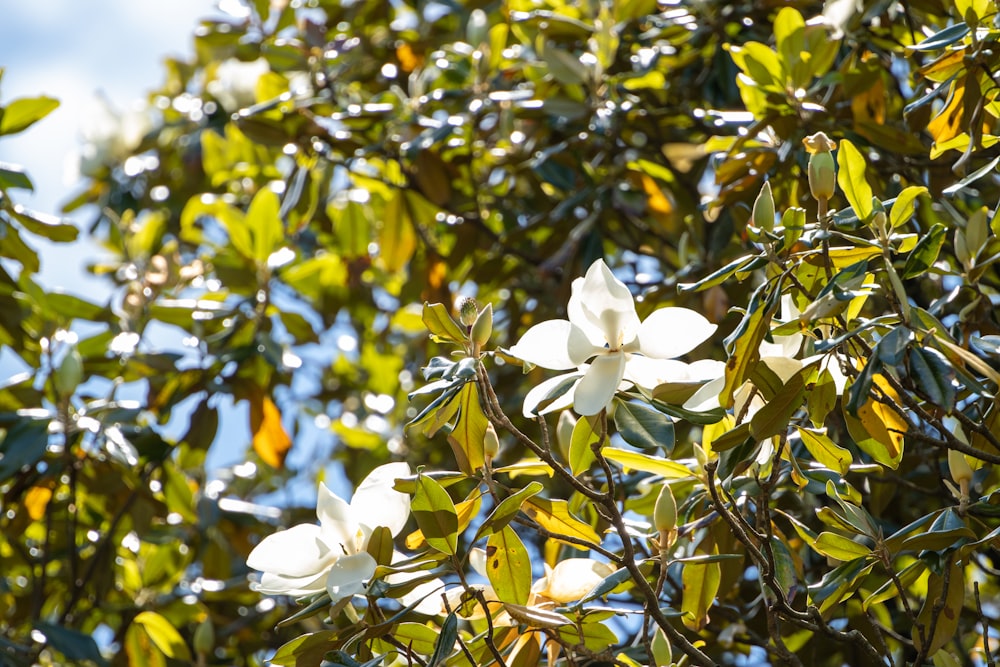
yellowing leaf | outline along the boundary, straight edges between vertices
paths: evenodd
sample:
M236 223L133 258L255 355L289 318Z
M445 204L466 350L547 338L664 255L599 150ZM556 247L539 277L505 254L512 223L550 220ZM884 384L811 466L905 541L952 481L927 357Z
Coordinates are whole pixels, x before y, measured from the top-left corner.
M26 492L23 503L31 519L37 521L44 517L49 502L52 496L52 490L46 487L38 486L33 486Z
M799 427L798 432L803 443L815 460L830 469L839 472L842 476L846 474L852 461L852 457L849 451L837 445L822 431Z
M534 497L525 501L522 507L522 511L535 521L543 528L550 533L552 538L559 540L561 536L568 536L596 544L600 544L600 538L595 530L591 526L572 515L569 511L567 500L551 500ZM571 542L563 542L579 550L588 550L587 546Z
M866 163L860 151L848 140L844 139L840 144L837 157L838 167L837 181L843 193L859 219L866 220L872 212L872 191L865 177Z
M866 432L878 445L876 452L870 451L860 440L858 444L878 462L896 469L902 456L904 434L910 427L904 416L893 406L901 404L899 397L881 374L875 374L873 385L879 387L885 394L889 403L880 402L871 397L858 409L858 419Z
M815 550L824 555L838 560L847 561L869 556L872 552L869 548L840 535L825 530L817 536L815 542L811 545Z
M927 130L936 144L948 141L961 133L965 114L964 110L966 78L955 81L952 85L949 97L945 107L927 124Z
M583 417L579 419L574 427L570 443L569 460L571 470L574 475L578 475L587 470L596 459L592 446L599 441L599 435L595 430L594 425L596 418Z
M248 209L246 216L246 223L252 235L252 258L259 264L265 264L272 253L278 249L284 239L285 230L280 215L280 205L277 195L268 188L262 188L254 197Z
M455 504L455 509L458 522L458 526L457 530L459 533L465 530L473 518L478 514L481 504L482 496L477 493L474 497ZM411 551L419 549L426 543L422 530L418 529L408 535L405 539L405 546Z
M487 540L486 553L486 570L489 580L501 601L522 605L526 604L531 590L532 579L530 558L521 540L510 526L505 526L502 530L491 535Z
M396 190L386 203L384 211L382 224L378 234L379 256L379 264L387 271L392 273L397 272L406 267L417 247L417 238L412 219L402 190Z
M468 475L472 475L478 469L484 466L484 441L488 420L482 409L479 399L477 385L473 382L467 382L458 394L459 408L459 416L454 428L448 438L456 458L460 470Z
M165 656L170 659L190 661L191 657L190 651L179 633L169 621L161 615L151 611L145 611L139 613L133 620L133 624L141 627L152 641L156 648Z
M693 473L684 465L669 459L657 457L612 447L607 447L601 452L605 458L619 464L626 469L638 470L664 476L668 479L686 479L692 477Z
M252 443L254 451L266 464L279 469L283 467L285 458L292 445L292 441L282 425L281 413L270 397L260 394L250 397L250 422L253 435Z
M684 625L695 631L702 629L709 621L709 611L716 598L721 580L721 568L719 562L690 562L683 565L682 576L683 592L681 610L686 613L682 618Z
M955 637L965 597L964 569L953 562L949 568L946 592L944 576L932 572L928 580L927 595L917 618L919 624L923 625L925 633L930 631L932 615L938 614L933 630L933 635L925 638L927 642L926 652L929 658ZM912 633L913 642L919 651L923 645L920 634L915 624ZM943 597L945 603L939 612L935 609Z

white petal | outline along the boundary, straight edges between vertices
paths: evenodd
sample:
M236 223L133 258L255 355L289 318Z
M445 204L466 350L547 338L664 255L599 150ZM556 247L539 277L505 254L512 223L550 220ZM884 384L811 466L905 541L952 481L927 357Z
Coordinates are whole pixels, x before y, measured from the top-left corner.
M705 412L720 407L719 396L725 385L725 380L724 376L720 376L704 385L687 400L682 407L686 410L697 412Z
M354 553L360 548L359 540L360 528L350 504L329 490L324 484L320 483L318 495L317 514L321 524L324 541L332 547L339 547L338 555Z
M397 491L392 487L396 479L409 476L411 472L409 465L403 462L396 462L382 465L374 469L359 485L351 501L351 509L360 524L368 528L367 535L376 527L383 526L389 528L392 535L396 536L401 532L409 516L410 508L410 496Z
M573 299L579 303L588 322L602 331L606 342L614 349L633 340L639 329L639 322L632 295L626 286L614 276L603 260L597 260L588 270L582 282L574 281L573 288ZM575 322L572 311L569 318Z
M511 355L550 370L565 370L576 367L591 356L600 352L603 348L593 345L579 328L567 320L556 319L543 322L531 327L509 351Z
M687 382L691 380L688 364L675 360L659 359L637 355L628 355L626 367L625 377L636 384L647 389L652 389L665 383Z
M639 349L646 356L668 359L678 357L692 350L712 335L717 327L697 312L686 308L666 307L654 311L640 326L638 335Z
M571 558L559 562L548 576L548 586L542 593L547 597L557 602L564 603L578 600L588 593L607 576L614 572L614 568L607 564L584 558Z
M356 554L339 558L329 570L326 581L326 589L334 603L344 598L363 593L365 589L365 582L373 576L377 565L376 561L366 551Z
M320 592L324 590L327 575L326 570L308 577L286 577L269 572L263 573L260 583L254 588L257 592L268 595L287 595L296 597Z
M550 391L555 389L562 382L581 377L581 372L560 375L544 381L531 389L525 397L522 410L523 416L530 418L572 406L576 384L570 387L559 397L540 411L536 413L539 403L547 397Z
M781 356L763 357L761 361L784 382L788 382L789 379L803 368L802 362L793 358Z
M701 382L713 380L724 376L726 364L722 361L710 359L701 359L688 364L688 371L692 380Z
M598 413L609 405L617 391L624 374L626 359L624 353L619 352L596 357L575 389L573 406L575 411L582 416L590 416Z
M247 560L248 566L253 569L294 578L309 577L322 572L334 562L339 554L332 545L325 542L320 527L312 524L300 524L291 528L277 532L264 538L251 552Z
M482 577L487 578L487 557L485 549L480 548L474 548L469 551L468 558L470 566Z
M443 604L441 594L445 584L439 579L433 579L433 580L417 585L414 589L402 597L400 601L405 607L418 601L420 603L413 609L419 613L427 615L438 615L442 613Z

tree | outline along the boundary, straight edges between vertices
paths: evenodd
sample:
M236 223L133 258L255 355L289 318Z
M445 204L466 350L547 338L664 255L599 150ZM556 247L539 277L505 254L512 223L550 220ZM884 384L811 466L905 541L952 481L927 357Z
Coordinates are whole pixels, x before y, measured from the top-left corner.
M996 8L992 2L796 5L624 2L386 3L249 2L196 30L194 59L167 61L165 83L148 98L154 125L143 137L97 137L88 152L89 185L65 209L96 203L102 212L88 229L115 257L93 265L115 292L108 306L39 287L32 235L72 243L77 228L14 203L31 180L15 166L1 165L2 345L30 369L2 386L0 594L4 659L13 664L322 664L733 664L740 655L769 664L991 664L995 655L1000 441L996 261L1000 256L997 165ZM247 462L219 476L205 469L205 455L234 406L247 406ZM357 490L323 484L326 459L285 467L288 452L332 432L330 456ZM3 100L0 135L16 133L45 116L54 100ZM319 487L317 507L275 507L274 491L295 484ZM191 346L157 350L156 330L175 332Z

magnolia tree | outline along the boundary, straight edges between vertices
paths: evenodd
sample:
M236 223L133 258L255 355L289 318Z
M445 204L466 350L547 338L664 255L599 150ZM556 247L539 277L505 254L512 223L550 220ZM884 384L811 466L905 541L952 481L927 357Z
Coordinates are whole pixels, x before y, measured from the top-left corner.
M32 180L16 165L0 164L0 341L5 379L0 388L0 648L3 664L396 665L994 665L998 651L1000 540L1000 327L996 317L1000 247L996 8L993 2L799 4L610 2L407 3L264 0L221 3L225 13L196 27L192 58L165 62L166 77L142 110L121 114L106 104L83 132L80 167L87 185L64 206L78 226L16 203ZM35 239L72 243L83 228L104 250L88 267L108 281L106 298L42 287ZM0 140L41 120L58 102L40 97L0 100Z

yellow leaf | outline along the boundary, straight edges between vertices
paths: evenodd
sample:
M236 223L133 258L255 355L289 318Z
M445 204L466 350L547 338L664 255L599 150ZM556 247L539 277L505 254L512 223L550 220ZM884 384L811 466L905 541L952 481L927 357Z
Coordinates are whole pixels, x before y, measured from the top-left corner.
M481 406L475 382L467 382L458 395L460 413L454 429L447 439L452 446L460 470L466 474L471 475L484 465L484 440L488 421Z
M918 623L923 625L925 633L930 629L932 616L937 614L937 621L934 625L933 635L925 638L927 642L927 656L931 657L955 636L964 602L965 592L964 570L960 565L952 563L949 568L946 592L944 577L932 572L928 580L927 595L923 605L918 615ZM916 624L912 632L913 641L918 650L924 645ZM945 601L944 607L939 610L935 609L940 603L942 596Z
M379 231L378 241L379 249L379 262L385 270L392 273L397 272L406 267L416 249L417 239L410 213L402 190L396 190L386 203L381 227Z
M486 556L486 570L489 580L501 601L521 605L526 604L531 591L532 579L530 558L526 549L517 534L510 526L505 526L503 530L493 534L487 539Z
M709 621L709 611L716 598L721 580L721 568L719 562L690 562L684 564L682 572L683 595L681 610L686 613L682 618L684 625L693 630L697 631L703 628Z
M641 174L640 178L643 189L647 197L647 206L650 214L658 220L663 225L669 222L670 218L674 211L674 207L670 200L654 179L646 174Z
M522 510L548 532L552 533L552 537L557 540L562 536L574 537L595 544L600 544L600 538L594 528L575 517L569 512L567 500L550 500L537 497L533 497L525 501ZM588 550L589 547L571 542L563 542L579 550Z
M292 445L291 439L283 427L281 420L281 413L270 397L261 394L250 397L250 416L251 430L253 434L252 444L254 450L263 461L274 468L282 468L286 456Z
M24 499L24 506L28 513L31 519L37 521L44 517L49 502L53 494L50 488L39 486L32 486L26 493Z
M396 47L396 56L399 62L401 71L408 73L422 66L424 59L424 55L415 53L409 43L403 42Z
M881 464L895 469L900 463L902 456L904 434L909 426L904 416L893 406L901 404L899 397L881 374L875 374L873 380L873 386L878 387L885 394L887 402L881 402L870 396L858 410L856 418L850 415L846 409L843 413L848 429L860 448Z
M623 466L623 468L643 471L663 476L668 479L687 479L692 477L693 473L684 465L668 459L611 447L607 447L601 452L604 457Z
M172 659L190 661L191 654L181 635L168 620L161 615L150 611L145 611L139 613L133 620L133 624L141 627L152 641L156 648L165 656Z
M823 555L843 561L848 561L871 555L871 549L840 535L827 531L819 533L812 547Z
M468 526L471 521L478 513L480 508L482 496L477 494L475 497L455 504L455 508L458 520L458 533L463 532ZM408 550L416 550L422 547L426 542L423 534L421 530L417 529L405 537L405 544Z
M945 142L959 135L961 131L965 114L965 92L966 78L955 81L952 85L950 95L946 104L939 114L928 123L927 130L936 144Z

